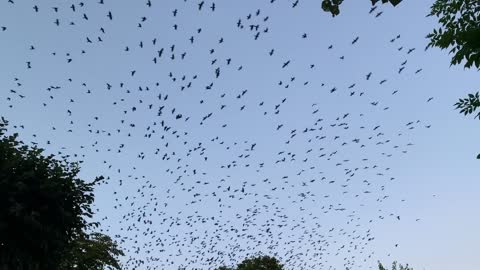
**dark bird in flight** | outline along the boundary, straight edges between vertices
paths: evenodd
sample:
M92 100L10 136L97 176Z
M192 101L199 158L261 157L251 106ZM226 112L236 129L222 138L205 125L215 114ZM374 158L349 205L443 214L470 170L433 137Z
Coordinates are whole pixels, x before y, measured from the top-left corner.
M369 80L372 74L372 72L369 72L366 76L366 80Z

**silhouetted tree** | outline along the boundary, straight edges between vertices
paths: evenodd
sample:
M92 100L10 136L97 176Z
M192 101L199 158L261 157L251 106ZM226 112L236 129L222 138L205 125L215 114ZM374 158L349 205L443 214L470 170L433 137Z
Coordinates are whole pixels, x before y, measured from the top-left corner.
M275 257L265 256L260 256L258 257L250 258L243 261L237 266L237 270L281 270L284 268L283 267L280 263Z
M77 164L55 159L53 155L44 156L41 148L27 146L17 139L17 134L6 135L7 122L1 117L0 124L0 269L26 269L43 270L70 269L61 267L65 258L75 258L79 262L85 262L90 260L86 254L91 254L91 258L103 258L106 253L92 254L100 251L115 255L119 254L114 246L105 238L95 234L89 237L85 231L97 227L98 223L87 222L86 218L91 218L93 213L90 207L94 200L93 187L100 177L90 184L76 177L80 169ZM76 269L86 269L76 265ZM83 249L87 253L77 252ZM116 266L114 262L110 265Z
M449 54L452 54L451 65L457 65L463 62L465 68L469 68L474 67L480 69L480 1L476 0L437 0L432 6L429 16L433 16L437 17L440 24L439 28L434 30L426 36L431 40L426 48L435 47L442 49L449 49ZM480 108L480 103L479 93L470 94L453 105L465 115L476 113L477 109ZM480 119L480 113L477 113L475 117ZM480 153L476 158L480 160Z
M234 268L229 268L225 266L221 266L215 270L283 270L283 266L284 265L280 264L279 260L274 257L266 256L258 256L256 257L248 258L244 260L240 263Z
M118 256L123 256L124 254L117 246L117 245L109 236L98 233L92 233L92 234L78 238L71 244L62 261L60 269L65 270L104 270L104 268L121 270L121 267L117 259Z
M465 68L469 68L473 67L480 68L480 1L474 0L437 0L432 6L429 16L436 16L441 25L438 29L434 29L433 32L426 36L431 40L426 48L435 47L442 49L449 49L449 54L453 54L451 61L451 65L457 65L463 62ZM469 96L460 100L454 105L460 112L466 115L475 113L480 106L479 92L467 95ZM475 117L480 119L480 113L477 113Z
M476 0L436 0L431 8L431 12L426 16L433 16L437 17L440 24L439 28L433 30L427 37L430 41L427 48L434 47L442 49L450 49L448 54L453 54L451 65L456 65L464 62L464 67L467 68L473 67L480 68L480 1Z
M413 270L413 268L410 268L408 265L408 264L404 266L400 264L398 266L397 263L398 262L394 262L393 261L391 270ZM378 264L379 270L389 270L383 266L382 263L378 262Z

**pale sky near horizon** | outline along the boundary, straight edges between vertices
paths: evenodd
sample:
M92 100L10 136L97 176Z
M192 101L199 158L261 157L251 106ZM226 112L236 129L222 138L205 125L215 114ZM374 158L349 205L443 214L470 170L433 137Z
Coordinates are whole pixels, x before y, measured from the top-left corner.
M199 1L153 1L150 9L144 1L85 1L84 6L76 1L4 1L0 5L0 45L0 114L10 121L11 129L27 142L34 142L54 153L68 154L70 160L82 160L82 177L89 179L101 174L111 179L96 190L97 217L105 232L121 242L128 254L123 260L128 269L171 269L207 269L220 265L205 260L214 257L230 265L253 253L276 254L291 269L375 269L378 259L388 265L394 260L411 265L416 270L477 270L477 247L480 242L480 205L479 160L474 159L480 151L480 121L459 114L453 107L458 98L477 91L480 80L478 71L450 66L448 52L435 49L425 51L426 35L436 24L435 18L425 18L433 1L404 0L398 7L381 6L371 14L369 0L345 0L341 15L334 18L320 9L320 1L302 0L292 9L293 1L277 0L215 1L215 11L210 0L198 11ZM240 18L243 28L236 27Z

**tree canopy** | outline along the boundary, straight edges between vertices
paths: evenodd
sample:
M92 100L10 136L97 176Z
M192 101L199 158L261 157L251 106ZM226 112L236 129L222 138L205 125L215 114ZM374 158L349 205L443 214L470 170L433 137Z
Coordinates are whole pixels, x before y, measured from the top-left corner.
M86 221L94 215L90 205L94 202L93 188L96 182L103 178L99 177L89 184L78 178L79 168L77 164L58 160L52 155L45 156L42 149L35 147L30 147L19 141L17 134L7 135L7 121L2 118L0 122L0 269L70 269L60 267L68 252L73 256L80 256L84 255L76 251L80 248L90 255L95 247L97 251L101 250L115 255L119 254L105 237L94 233L90 239L86 231L94 228L99 224ZM92 257L102 258L103 254L96 254ZM86 261L87 257L81 257Z
M437 17L440 27L432 31L427 37L430 41L427 48L434 47L442 49L450 49L448 54L453 54L451 61L451 65L456 65L464 62L464 67L467 68L473 67L480 68L480 1L476 0L438 0L431 6L431 12L427 15Z
M116 258L125 254L117 246L117 245L109 236L98 233L93 233L91 234L77 239L71 244L69 249L62 260L61 267L62 270L103 270L107 267L109 269L122 269Z
M397 262L394 262L393 261L391 270L413 270L413 268L411 268L407 265L409 264L404 265L400 264L397 264ZM389 269L384 267L381 262L378 262L378 266L379 270L389 270Z
M480 2L475 0L437 0L432 6L429 16L436 16L441 26L426 36L431 40L426 48L435 47L442 49L450 49L448 54L452 54L451 65L457 65L463 63L465 68L475 67L480 70ZM467 98L460 99L454 106L462 113L466 115L475 113L480 106L479 92L475 94L469 94ZM474 117L480 119L480 112Z
M427 38L431 40L426 48L435 47L442 49L449 49L449 54L453 55L451 61L451 65L457 65L463 63L465 68L470 68L474 67L480 70L480 1L476 0L438 0L431 6L431 12L427 15L437 17L440 27L428 34ZM480 108L480 103L479 92L471 94L454 104L455 108L465 115L476 113L477 109ZM480 113L477 113L475 117L480 119ZM480 153L476 158L480 160Z
M247 258L245 259L235 267L232 268L224 266L219 267L214 270L284 270L283 266L277 258L269 256L257 256L255 257ZM392 264L391 269L386 268L381 262L378 262L378 270L414 270L407 264L406 265L398 264L395 260Z
M240 263L234 268L230 268L225 266L221 266L215 270L283 270L283 266L279 261L277 258L269 256L259 256L255 257L247 258Z

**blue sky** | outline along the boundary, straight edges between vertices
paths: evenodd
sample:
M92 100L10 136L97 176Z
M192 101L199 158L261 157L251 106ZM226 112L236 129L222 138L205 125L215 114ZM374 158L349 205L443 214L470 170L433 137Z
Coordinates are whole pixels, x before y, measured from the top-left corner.
M425 52L426 35L435 25L434 19L425 17L433 1L404 1L396 9L384 4L371 15L369 1L345 1L341 15L335 18L320 10L320 1L300 1L294 9L291 1L216 1L214 12L209 1L198 11L199 1L152 1L151 9L142 1L104 1L104 4L48 1L40 3L3 1L0 5L0 25L8 28L0 34L0 81L2 85L0 114L10 120L12 132L19 132L22 139L74 160L83 160L81 178L90 179L101 174L110 179L96 190L96 219L101 221L103 230L121 242L128 255L122 261L130 269L176 269L208 269L222 263L233 264L253 253L276 254L291 269L375 269L377 260L407 262L416 269L476 269L475 256L480 219L475 215L480 207L477 154L480 149L476 139L480 131L477 120L459 115L452 106L458 98L478 89L478 72L450 66L447 52L434 49ZM213 257L219 261L212 263L206 259ZM113 21L106 17L111 10ZM240 18L243 28L236 27Z

